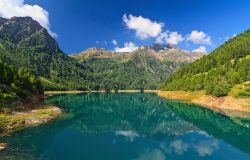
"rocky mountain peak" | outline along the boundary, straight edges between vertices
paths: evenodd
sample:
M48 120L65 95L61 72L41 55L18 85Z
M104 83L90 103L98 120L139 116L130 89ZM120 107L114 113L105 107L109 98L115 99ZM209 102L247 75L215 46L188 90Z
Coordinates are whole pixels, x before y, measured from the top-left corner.
M0 39L2 39L14 44L18 46L18 47L29 48L36 51L36 52L45 51L51 54L56 52L60 50L58 45L55 39L48 33L47 29L42 27L38 22L34 20L30 17L13 17L9 19L1 18L0 19ZM33 47L33 46L37 46L38 47Z
M0 18L0 34L1 38L8 37L12 42L16 44L18 43L22 40L28 37L42 29L44 28L36 21L29 17L13 17L9 19Z
M85 52L109 52L107 49L103 48L91 47L93 48L90 48L84 51Z
M0 17L0 26L7 21L7 19Z
M175 46L170 44L163 45L155 43L156 44L152 44L152 45L148 47L151 49L157 52L161 51L162 50L175 49Z

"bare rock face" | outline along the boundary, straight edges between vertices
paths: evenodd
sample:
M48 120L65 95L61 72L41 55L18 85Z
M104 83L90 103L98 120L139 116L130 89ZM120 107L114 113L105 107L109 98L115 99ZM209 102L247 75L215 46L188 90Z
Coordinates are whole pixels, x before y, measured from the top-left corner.
M0 25L1 25L7 21L7 19L0 17Z
M0 21L0 34L1 32L3 36L6 36L15 44L19 43L21 40L26 38L30 36L36 32L42 29L42 28L38 22L29 17L14 17L10 19L5 19L1 18Z
M168 44L164 45L156 44L157 43L153 44L150 46L148 47L151 49L157 52L164 50L172 49L175 48L174 45Z
M132 52L128 53L117 52L113 52L106 49L100 48L90 48L78 54L74 54L70 56L77 59L85 58L83 59L90 58L114 58L123 56L124 60L128 57L136 54L143 55L156 58L157 59L163 61L168 61L184 63L190 63L204 56L206 54L204 53L195 53L180 49L170 44L163 45L157 44L153 44L150 46L146 46L144 45L140 47L136 50Z

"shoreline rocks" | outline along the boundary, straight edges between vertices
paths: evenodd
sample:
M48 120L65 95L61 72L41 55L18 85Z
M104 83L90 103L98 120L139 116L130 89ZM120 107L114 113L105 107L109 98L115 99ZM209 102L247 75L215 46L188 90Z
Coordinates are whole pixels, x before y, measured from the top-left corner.
M17 112L15 112L11 114L1 114L0 121L4 122L4 126L1 126L2 128L0 135L5 135L21 129L29 127L36 126L46 123L54 119L62 114L62 110L59 108L55 106L51 105L45 105L29 111Z
M7 148L7 144L5 143L0 143L0 151L1 151Z

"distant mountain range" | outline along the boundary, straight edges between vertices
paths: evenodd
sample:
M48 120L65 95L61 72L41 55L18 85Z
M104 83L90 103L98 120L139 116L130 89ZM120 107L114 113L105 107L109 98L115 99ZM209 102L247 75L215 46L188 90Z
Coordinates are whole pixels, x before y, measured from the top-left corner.
M204 53L193 53L176 48L171 45L164 45L154 44L150 46L141 46L136 50L130 53L124 52L115 52L100 48L91 48L78 54L70 55L81 63L87 66L93 70L93 76L97 79L101 79L99 86L105 89L138 89L142 88L151 89L155 89L159 88L162 83L166 78L170 74L185 64L190 63L204 56Z
M115 52L102 48L90 48L78 54L71 54L70 56L77 59L97 58L112 58L121 56L125 58L126 58L136 53L141 52L145 52L150 55L154 55L157 58L163 61L165 60L177 62L189 63L194 61L200 58L206 54L202 53L194 53L177 48L172 45L167 45L153 44L150 46L142 46L140 47L136 50L130 53L128 52Z
M148 89L154 89L158 88L168 75L185 64L190 63L205 55L202 53L191 53L174 47L170 45L164 45L154 44L150 46L143 46L130 53L119 53L110 51L105 49L91 48L81 53L68 56L60 49L54 38L50 36L45 28L44 28L37 22L28 17L15 17L8 19L0 18L0 58L1 60L18 68L23 67L28 68L32 73L40 78L47 90L65 90L80 89L84 90L111 89L137 89L141 88Z

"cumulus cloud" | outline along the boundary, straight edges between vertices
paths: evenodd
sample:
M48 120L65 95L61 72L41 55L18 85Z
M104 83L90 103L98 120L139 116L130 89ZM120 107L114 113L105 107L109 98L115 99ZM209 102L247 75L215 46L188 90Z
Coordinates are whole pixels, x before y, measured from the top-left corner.
M4 18L10 18L14 16L21 17L29 16L40 23L40 25L47 29L50 34L55 37L57 35L50 30L50 25L48 16L49 14L46 10L41 7L37 5L34 5L24 4L24 0L0 0L0 16Z
M201 46L198 48L193 50L192 52L198 52L207 53L206 47L205 46Z
M141 39L143 40L152 37L157 37L162 31L163 26L164 28L164 24L160 22L153 21L147 18L141 17L143 16L138 16L128 15L124 14L126 15L123 15L123 21L128 29L134 30L136 32L136 36Z
M170 143L170 148L172 148L176 154L177 153L179 155L181 155L188 150L189 146L189 145L185 143L181 140L174 140L174 141Z
M184 40L184 39L182 35L177 33L178 32L164 32L160 34L156 39L156 43L168 43L173 45L177 45Z
M133 30L134 30L136 35L139 39L144 40L148 38L155 38L155 42L158 43L166 43L174 45L178 45L180 43L184 41L192 42L193 44L208 45L212 45L212 41L211 36L210 36L202 31L194 30L189 34L183 36L183 35L176 32L168 31L168 30L164 32L163 29L165 25L164 23L160 22L153 21L148 18L147 18L140 16L135 16L131 14L127 15L128 14L124 14L122 19L128 29ZM196 52L201 51L203 52L207 52L205 47L201 45L201 47L193 51Z
M120 135L125 137L131 142L133 142L138 136L139 138L139 134L135 132L130 130L128 131L120 130L122 131L116 131L115 133L116 135Z
M191 32L187 37L187 41L193 42L194 44L198 44L211 45L212 43L211 37L202 31L199 31L195 30Z
M205 141L198 143L200 144L195 145L194 147L199 155L203 157L205 156L209 156L211 155L219 148L218 143L217 141L213 140L207 140L209 141Z
M115 49L116 52L131 52L137 49L138 47L139 46L135 46L137 45L132 42L127 42L123 45L125 46L121 48L117 47Z
M112 44L116 46L118 43L114 38L111 42L112 42Z

